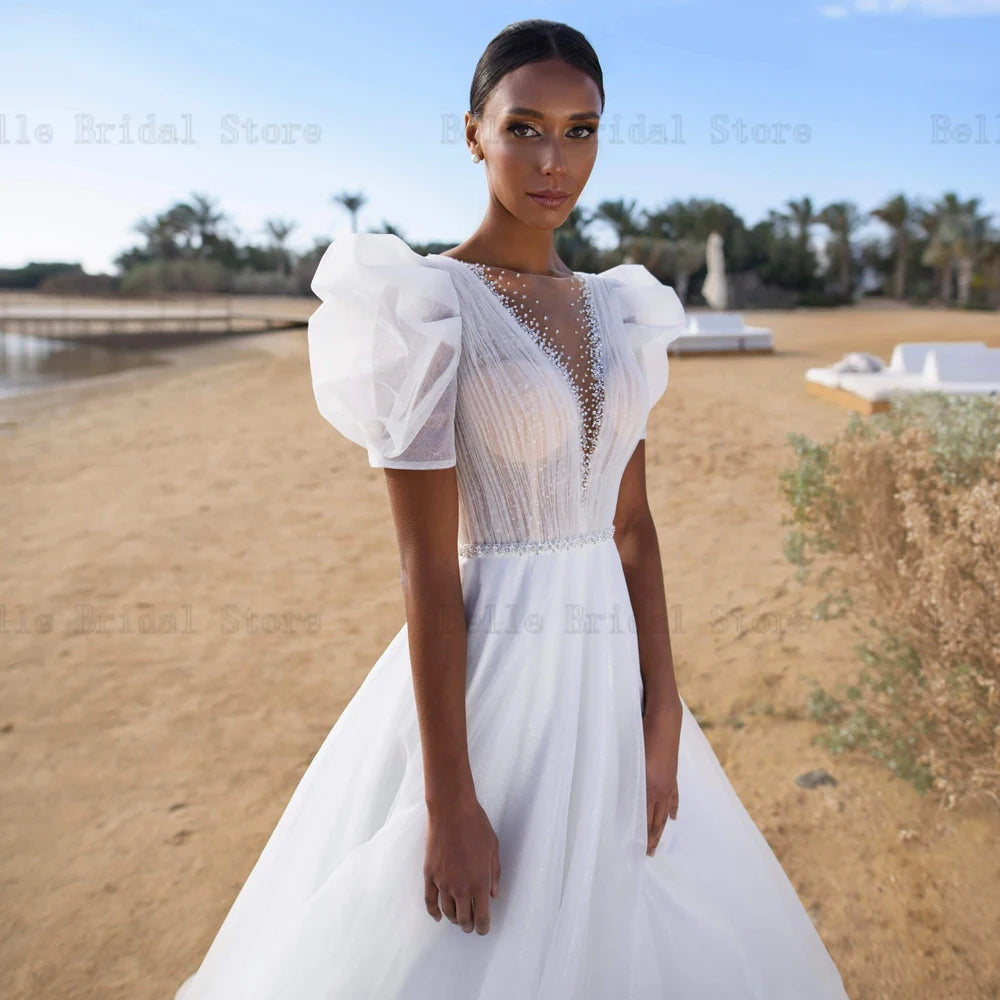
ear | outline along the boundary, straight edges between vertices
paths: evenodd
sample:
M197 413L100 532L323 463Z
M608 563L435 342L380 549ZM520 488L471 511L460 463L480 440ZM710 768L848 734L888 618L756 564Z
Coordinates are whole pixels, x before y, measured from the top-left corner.
M479 124L474 118L470 111L465 111L465 137L470 153L477 153L482 157L482 149L479 142L478 131Z

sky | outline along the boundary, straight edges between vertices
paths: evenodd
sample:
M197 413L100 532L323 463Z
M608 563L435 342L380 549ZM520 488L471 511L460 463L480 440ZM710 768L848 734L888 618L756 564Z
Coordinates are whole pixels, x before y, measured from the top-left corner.
M930 201L953 189L963 200L977 195L1000 226L1000 0L846 0L830 4L781 0L622 0L600 5L584 1L477 6L469 3L258 3L253 0L155 3L27 4L0 0L0 267L19 267L30 261L79 261L88 272L111 271L117 253L143 242L133 227L196 192L215 198L243 241L265 242L265 219L282 218L296 224L288 245L300 251L350 231L350 216L330 199L334 193L361 191L369 200L358 216L361 231L392 223L408 241L460 243L476 229L485 212L487 193L482 164L473 164L460 134L474 68L488 41L509 22L533 16L568 22L585 34L601 59L606 96L596 166L578 204L585 208L622 197L654 210L676 199L713 198L730 205L750 226L808 194L817 210L833 200L851 200L866 212L897 193ZM174 126L176 142L139 134L141 124ZM611 233L595 228L596 241L611 244ZM861 235L885 233L873 222Z

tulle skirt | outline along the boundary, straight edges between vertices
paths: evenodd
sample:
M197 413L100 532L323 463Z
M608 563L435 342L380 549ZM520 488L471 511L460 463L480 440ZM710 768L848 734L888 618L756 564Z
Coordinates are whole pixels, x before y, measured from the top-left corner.
M638 648L624 572L613 538L561 550L460 558L467 625L467 720L470 761L477 794L498 836L501 871L498 899L490 899L490 931L484 936L427 913L423 871L426 824L422 764L405 626L395 635L316 753L197 971L182 984L174 1000L660 1000L841 1000L846 997L839 973L781 865L739 800L695 719L684 704L678 771L678 819L668 819L655 856L647 856L645 769Z

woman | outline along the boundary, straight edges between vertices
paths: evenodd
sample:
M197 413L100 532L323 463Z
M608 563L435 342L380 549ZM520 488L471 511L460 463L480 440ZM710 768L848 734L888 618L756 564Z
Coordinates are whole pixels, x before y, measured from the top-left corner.
M312 287L323 303L309 321L309 349L314 392L320 413L383 468L399 546L407 622L382 654L315 756L202 963L177 994L178 1000L430 1000L609 1000L829 1000L846 997L838 972L778 861L740 802L675 685L657 537L645 495L644 442L647 413L667 387L667 346L684 328L678 296L639 265L618 265L598 274L571 271L557 256L552 237L580 198L595 162L604 95L600 64L585 37L565 24L535 20L512 24L489 44L476 69L464 136L486 174L490 205L477 232L447 253L419 256L393 234L359 234L335 240L319 263Z

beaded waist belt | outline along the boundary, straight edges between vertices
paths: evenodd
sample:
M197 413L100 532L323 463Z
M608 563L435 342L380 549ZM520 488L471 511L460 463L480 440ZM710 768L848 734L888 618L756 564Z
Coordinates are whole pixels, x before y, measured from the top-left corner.
M577 535L553 539L493 542L477 542L458 545L458 555L465 557L471 557L505 555L517 555L564 550L570 548L599 543L613 537L615 525Z

